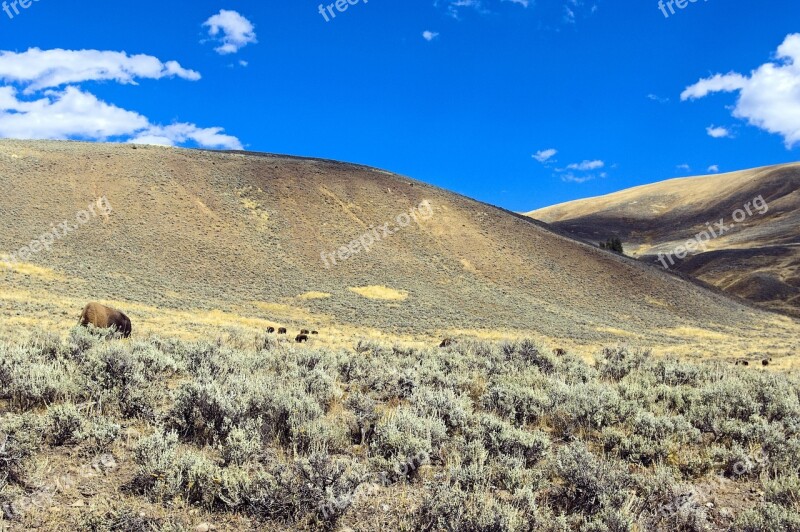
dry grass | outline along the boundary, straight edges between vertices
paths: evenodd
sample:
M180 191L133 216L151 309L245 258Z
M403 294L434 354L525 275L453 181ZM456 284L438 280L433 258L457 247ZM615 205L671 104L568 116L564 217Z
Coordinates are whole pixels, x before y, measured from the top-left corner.
M349 290L362 296L368 299L390 301L405 301L409 295L407 291L393 289L385 286L366 286L364 287L350 287Z
M527 214L576 236L593 242L602 241L613 235L623 239L626 254L655 264L658 253L669 253L707 229L707 224L724 218L726 226L732 223L733 213L760 195L768 202L769 210L763 214L751 206L752 214L725 234L706 242L707 249L677 263L672 269L695 276L705 282L769 309L800 317L800 234L797 230L800 219L800 164L795 163L730 173L670 180L629 189L605 196L576 201L541 209Z
M509 213L399 176L362 167L318 160L115 145L0 140L0 170L14 185L0 193L0 253L11 253L57 222L70 219L96 197L104 194L115 209L107 220L93 220L17 271L0 270L0 336L20 338L35 324L64 335L88 300L103 300L131 315L135 336L159 332L189 339L215 336L220 328L237 328L255 333L267 326L321 330L317 345L350 345L360 337L435 345L445 336L498 339L532 337L554 347L569 347L581 353L591 353L599 346L632 340L662 353L727 357L766 352L782 357L800 348L800 325L748 308L663 273L561 237ZM431 201L434 217L401 230L345 262L325 269L319 251L332 251L424 201ZM720 332L712 337L694 329Z

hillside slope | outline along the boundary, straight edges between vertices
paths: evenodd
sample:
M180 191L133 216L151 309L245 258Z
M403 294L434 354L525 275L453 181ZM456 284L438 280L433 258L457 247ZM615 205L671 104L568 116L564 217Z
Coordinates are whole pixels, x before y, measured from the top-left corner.
M133 317L135 334L153 331L197 334L229 323L258 329L268 323L319 328L357 336L370 330L414 338L430 338L443 334L466 334L487 337L523 335L595 348L604 343L629 340L671 350L699 349L730 354L770 349L790 353L800 337L796 323L740 304L651 267L559 236L523 217L388 172L337 162L260 154L207 152L143 146L0 140L0 253L10 254L63 220L76 220L76 213L100 197L106 197L114 212L98 216L11 269L0 268L0 323L9 335L41 324L62 329L73 324L84 301L96 298L122 307ZM327 266L321 258L389 221L392 233L366 251ZM424 203L429 201L431 216L401 229L395 218Z
M627 253L651 263L689 274L729 292L769 308L800 316L800 164L787 164L731 173L670 180L626 190L605 196L572 202L534 211L528 215L582 239L597 242L613 235L622 238ZM674 250L704 231L711 236L702 246L681 260ZM726 231L721 236L718 222L723 219ZM709 222L716 238L708 229Z

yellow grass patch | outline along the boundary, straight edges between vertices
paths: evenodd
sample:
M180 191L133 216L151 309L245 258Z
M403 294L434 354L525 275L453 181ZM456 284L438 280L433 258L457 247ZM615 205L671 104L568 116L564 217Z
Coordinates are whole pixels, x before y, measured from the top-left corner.
M665 329L665 333L689 339L699 339L708 340L725 341L730 339L729 335L717 331L713 331L694 327L678 327L680 328Z
M460 262L465 271L467 271L471 273L478 273L478 271L472 263L466 259L460 259Z
M38 266L28 263L17 262L12 264L0 264L0 268L4 268L8 267L13 271L20 274L38 277L47 280L51 280L66 281L66 277L59 274L52 269ZM3 257L3 261L7 259L7 257Z
M650 297L646 297L645 299L648 304L663 307L668 307L667 303L665 301Z
M380 300L403 301L407 299L409 295L408 292L401 290L396 290L388 287L373 285L375 286L355 287L349 287L349 290L362 296L369 299Z
M285 304L268 302L253 302L254 306L270 314L274 319L289 320L296 320L305 321L314 320L318 321L323 320L327 321L328 317L323 315L318 315L307 311L301 308Z
M616 328L608 327L598 327L594 329L598 332L602 332L622 336L635 337L636 335L632 332Z

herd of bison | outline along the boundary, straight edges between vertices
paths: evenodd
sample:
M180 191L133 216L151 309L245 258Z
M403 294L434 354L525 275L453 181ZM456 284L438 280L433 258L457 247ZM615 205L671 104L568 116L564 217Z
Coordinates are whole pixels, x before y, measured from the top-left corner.
M90 325L103 329L113 328L125 338L130 337L132 330L131 321L125 314L117 310L99 303L93 302L86 305L82 313L79 324L84 327ZM310 331L303 328L295 338L296 343L308 342L309 335L318 335L318 331ZM456 342L451 338L446 338L440 343L439 348L449 347ZM555 356L562 356L566 355L566 350L560 348L552 350ZM749 361L744 359L735 360L736 365L749 366ZM281 327L277 329L277 334L282 335L287 334L287 328ZM276 328L268 327L265 331L270 334L276 333ZM768 358L761 361L763 366L768 366L772 359Z
M122 312L113 308L95 302L91 302L85 306L78 324L85 327L90 325L102 329L113 329L124 338L130 337L132 330L131 320ZM311 331L304 329L294 338L297 343L307 342L309 338L309 334L314 335L318 335L318 331ZM287 330L284 326L277 329L277 334L287 334ZM276 331L275 327L267 327L267 333L274 334Z

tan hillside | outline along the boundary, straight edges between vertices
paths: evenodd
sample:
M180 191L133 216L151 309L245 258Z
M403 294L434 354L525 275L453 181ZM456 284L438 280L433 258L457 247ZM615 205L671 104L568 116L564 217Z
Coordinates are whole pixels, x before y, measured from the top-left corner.
M527 336L588 351L623 340L651 346L662 352L745 354L769 350L779 355L792 353L800 340L798 323L746 306L640 262L616 256L556 234L524 217L384 171L339 162L250 153L225 153L139 146L2 140L0 150L0 252L8 256L64 220L75 221L77 213L99 197L107 197L114 212L98 216L13 268L0 270L0 327L4 335L25 335L34 324L65 331L76 322L83 303L96 299L126 310L134 324L134 336L154 332L186 336L211 335L228 326L257 329L270 325L321 329L320 342L383 335L427 343L446 334L498 338ZM394 231L396 217L428 201L432 213L348 259L326 268L320 253L330 253L389 221ZM788 228L782 240L776 233L768 240L770 245L788 244L792 237ZM782 212L782 200L776 200L772 212ZM794 176L791 168L772 170ZM797 212L783 209L788 220Z
M682 260L673 256L674 265L664 256L664 261L671 269L691 275L731 293L772 309L800 316L800 164L787 164L731 173L670 180L626 190L605 196L566 203L528 213L532 217L575 236L595 243L610 236L617 236L623 240L626 253L660 266L658 253L667 254L710 227L719 234L718 221L724 218L725 234L708 240L705 251L700 248Z

